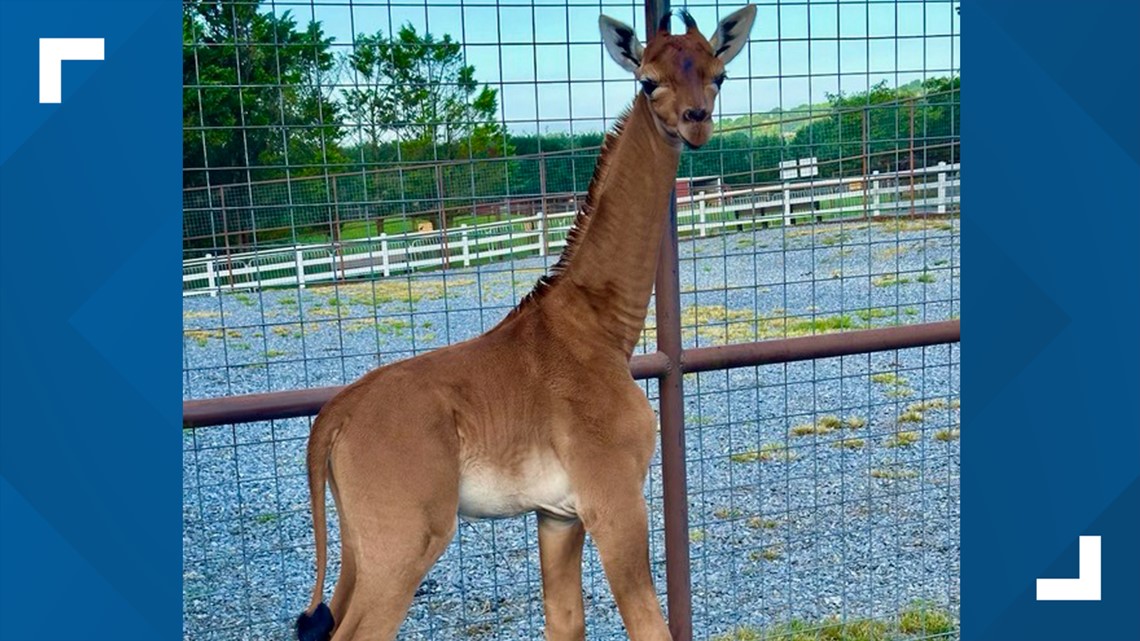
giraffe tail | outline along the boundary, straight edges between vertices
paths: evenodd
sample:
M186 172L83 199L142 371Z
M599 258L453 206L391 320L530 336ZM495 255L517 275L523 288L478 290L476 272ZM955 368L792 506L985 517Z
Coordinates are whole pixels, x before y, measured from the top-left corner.
M316 578L311 601L307 609L299 615L296 624L298 641L328 641L335 624L331 611L323 601L323 590L327 564L327 528L325 495L329 466L329 457L335 430L335 422L319 414L313 425L307 451L307 463L316 553Z

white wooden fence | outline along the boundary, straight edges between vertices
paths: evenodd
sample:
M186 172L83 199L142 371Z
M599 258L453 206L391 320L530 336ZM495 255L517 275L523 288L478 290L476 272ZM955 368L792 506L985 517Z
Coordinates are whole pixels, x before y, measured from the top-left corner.
M377 277L418 270L463 267L488 261L555 253L564 246L575 212L558 212L475 226L393 235L382 234L374 238L277 248L184 260L183 296L202 294L218 295L218 291L285 286L304 287L308 284L365 276ZM678 200L678 235L691 239L730 229L740 231L762 226L861 216L897 215L911 211L946 213L960 202L960 165L943 163L927 168L857 177L793 182L723 192L697 193Z

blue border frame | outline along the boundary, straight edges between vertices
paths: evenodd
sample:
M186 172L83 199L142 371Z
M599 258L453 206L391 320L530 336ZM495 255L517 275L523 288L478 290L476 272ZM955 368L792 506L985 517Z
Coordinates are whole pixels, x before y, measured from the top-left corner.
M1140 395L1140 327L1140 207L1136 198L1140 177L1140 50L1140 2L1080 2L1000 0L967 5L962 19L965 86L963 96L964 234L967 271L964 298L963 379L965 403L962 484L962 639L1119 641L1140 639ZM1036 579L1078 577L1078 536L1102 536L1102 601L1036 602Z
M180 326L181 3L166 1L70 2L42 1L0 2L0 323L2 375L0 405L0 639L177 639L181 637ZM39 104L38 53L40 37L105 39L104 61L63 62L61 104Z
M0 316L0 432L0 639L172 639L180 636L180 376L178 257L180 3L156 0L90 3L43 1L0 2ZM1140 261L1136 185L1140 184L1138 3L995 0L969 4L964 20L967 262L965 366L966 427L963 479L963 639L1140 639L1140 527L1140 372L1135 363L1140 350ZM1034 600L1035 578L1075 576L1080 534L1103 536L1103 601L1043 604ZM65 63L62 105L37 103L37 40L41 37L104 37L105 61Z

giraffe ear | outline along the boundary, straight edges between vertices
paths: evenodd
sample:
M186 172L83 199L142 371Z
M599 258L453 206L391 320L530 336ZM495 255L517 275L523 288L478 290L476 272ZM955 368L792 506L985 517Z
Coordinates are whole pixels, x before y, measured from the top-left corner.
M623 68L632 73L636 73L641 64L643 48L634 31L630 26L602 14L599 19L599 27L605 47L612 58Z
M722 19L710 41L714 53L726 64L736 57L747 42L756 14L756 8L754 4L750 4Z

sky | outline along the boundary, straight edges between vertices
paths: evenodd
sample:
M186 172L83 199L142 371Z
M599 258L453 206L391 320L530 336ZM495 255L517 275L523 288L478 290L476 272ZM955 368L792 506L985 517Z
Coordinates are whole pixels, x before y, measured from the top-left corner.
M350 50L354 34L391 33L406 23L439 36L445 33L462 43L467 62L475 67L478 80L500 90L500 117L514 133L603 131L622 111L637 91L631 76L605 55L596 24L600 12L623 21L644 33L644 5L543 0L399 0L388 2L373 0L262 0L264 12L291 11L300 23L318 19L341 52ZM885 79L891 87L927 77L957 75L960 64L960 29L955 0L871 0L867 1L761 0L748 47L727 68L729 78L718 102L718 117L725 118L822 102L828 93L857 93ZM705 35L710 35L719 19L744 5L718 5L707 0L686 5ZM675 18L674 32L682 28Z

